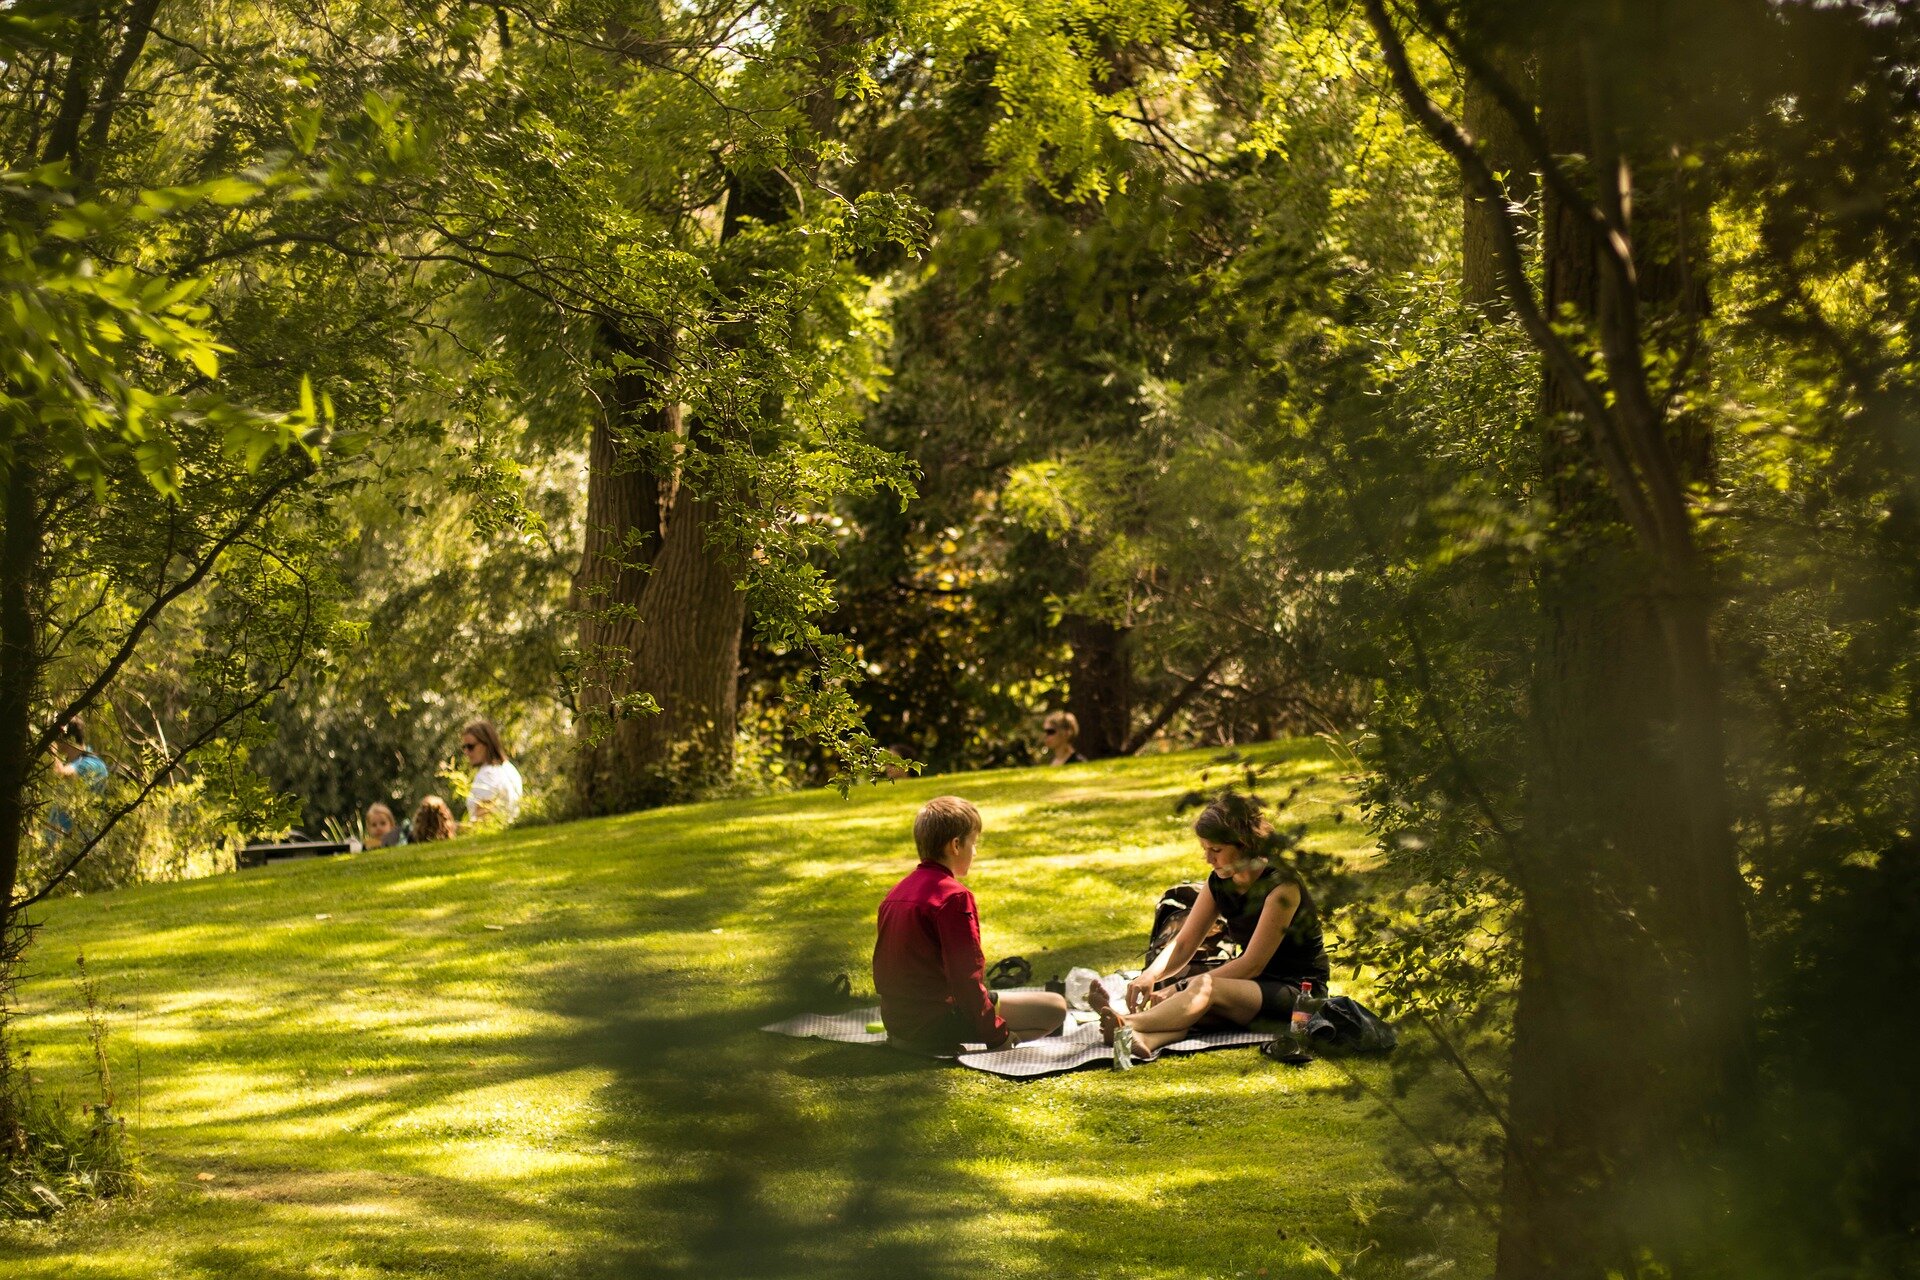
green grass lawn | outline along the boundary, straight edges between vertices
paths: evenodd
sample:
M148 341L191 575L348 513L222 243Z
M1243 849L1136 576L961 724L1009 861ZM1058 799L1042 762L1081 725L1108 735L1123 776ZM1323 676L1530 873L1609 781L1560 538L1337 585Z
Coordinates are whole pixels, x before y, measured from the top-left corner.
M867 1047L795 1041L757 1032L813 980L846 970L864 992L877 899L912 863L910 816L927 797L953 791L977 802L988 825L970 882L981 902L987 955L1027 954L1040 974L1136 963L1157 891L1204 869L1173 799L1199 784L1208 754L983 773L697 806L272 868L61 902L45 910L18 1023L42 1094L87 1095L86 1036L70 968L82 948L110 1007L114 1081L152 1184L139 1199L0 1230L0 1273L22 1277L700 1276L1324 1277L1364 1256L1374 1273L1484 1273L1489 1241L1471 1222L1421 1220L1395 1209L1394 1129L1331 1063L1291 1071L1244 1049L1020 1085ZM1319 745L1297 742L1259 752L1302 785L1289 811L1322 847L1364 857L1364 832L1334 816L1349 794ZM1386 1068L1371 1061L1348 1068L1378 1086Z

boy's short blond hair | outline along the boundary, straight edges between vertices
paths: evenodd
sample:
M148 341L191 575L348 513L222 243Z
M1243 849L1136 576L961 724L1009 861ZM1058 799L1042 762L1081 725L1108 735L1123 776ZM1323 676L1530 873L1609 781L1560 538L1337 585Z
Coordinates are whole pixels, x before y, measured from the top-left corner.
M942 796L929 801L917 814L914 824L914 837L920 860L924 862L938 862L944 857L948 844L955 840L965 841L984 829L981 815L973 804L957 796Z

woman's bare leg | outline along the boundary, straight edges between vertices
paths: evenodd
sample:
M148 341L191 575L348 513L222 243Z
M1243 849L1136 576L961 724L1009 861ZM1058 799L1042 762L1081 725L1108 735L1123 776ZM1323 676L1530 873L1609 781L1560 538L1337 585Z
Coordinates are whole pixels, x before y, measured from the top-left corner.
M1181 990L1139 1013L1121 1015L1113 1011L1108 1000L1090 995L1090 1002L1101 1015L1103 1040L1111 1044L1114 1028L1122 1023L1133 1030L1136 1055L1147 1056L1170 1043L1178 1042L1206 1013L1216 1012L1244 1026L1258 1016L1262 999L1258 984L1244 979L1217 979L1205 974L1188 981Z

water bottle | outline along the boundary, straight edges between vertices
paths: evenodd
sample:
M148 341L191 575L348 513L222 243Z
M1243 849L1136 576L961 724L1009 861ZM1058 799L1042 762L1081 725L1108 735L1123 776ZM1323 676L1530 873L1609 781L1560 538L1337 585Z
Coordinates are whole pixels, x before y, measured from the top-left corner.
M1299 985L1287 1031L1276 1038L1264 1051L1276 1060L1291 1066L1304 1066L1312 1061L1310 1026L1312 1017L1324 1002L1324 997L1315 997L1311 980L1303 980Z
M1290 1020L1289 1032L1296 1045L1305 1048L1310 1047L1309 1023L1316 1004L1313 999L1313 983L1309 980L1303 980L1299 985Z

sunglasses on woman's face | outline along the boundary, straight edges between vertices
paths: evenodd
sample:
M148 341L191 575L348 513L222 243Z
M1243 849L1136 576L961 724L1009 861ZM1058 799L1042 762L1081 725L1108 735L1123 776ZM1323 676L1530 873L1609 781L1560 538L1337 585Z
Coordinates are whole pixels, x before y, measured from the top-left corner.
M462 745L464 751L472 752L480 749L480 745L476 742L464 742Z
M1045 728L1043 731L1043 736L1056 736L1060 731L1055 728Z

